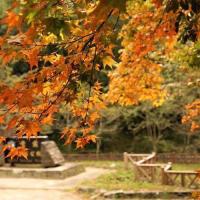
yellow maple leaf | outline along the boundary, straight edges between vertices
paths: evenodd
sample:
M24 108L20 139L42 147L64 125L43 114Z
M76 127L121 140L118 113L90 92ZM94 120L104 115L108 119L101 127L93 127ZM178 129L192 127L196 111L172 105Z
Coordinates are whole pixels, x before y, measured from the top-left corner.
M46 44L52 43L52 44L56 42L57 40L57 36L54 34L52 33L46 36L43 36L42 41L42 43L48 45Z
M117 66L118 64L111 56L108 56L104 57L102 61L103 63L104 69L107 65L108 66L111 68L114 66Z

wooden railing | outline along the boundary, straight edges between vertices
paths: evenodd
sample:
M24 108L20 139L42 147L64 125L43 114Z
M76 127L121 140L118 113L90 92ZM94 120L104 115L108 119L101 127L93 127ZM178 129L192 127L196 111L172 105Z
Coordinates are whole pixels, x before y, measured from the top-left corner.
M101 160L106 161L104 160L115 161L121 161L123 157L123 154L121 153L98 153L100 154L89 152L84 152L80 153L67 153L63 154L66 160L69 161L77 161L96 160ZM189 164L187 163L199 164L200 162L200 153L198 154L180 153L159 153L157 154L156 155L156 160L162 163L173 162L171 163Z
M161 164L155 163L156 159L156 155L155 153L149 154L132 154L124 153L124 163L126 168L132 167L133 168L136 181L142 181L155 182L160 183L164 185L178 185L176 186L199 188L200 186L200 182L199 173L195 171L180 171L172 170L172 163L165 164Z

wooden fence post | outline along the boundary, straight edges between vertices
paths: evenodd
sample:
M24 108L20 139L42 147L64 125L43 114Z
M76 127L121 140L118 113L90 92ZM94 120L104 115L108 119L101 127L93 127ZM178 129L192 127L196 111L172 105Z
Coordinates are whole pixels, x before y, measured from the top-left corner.
M181 174L181 186L184 187L185 187L186 183L185 185L185 174Z
M124 158L124 165L125 169L128 169L128 153L126 152L125 151L123 156Z
M142 178L139 170L138 169L137 163L134 167L134 180L136 181L140 181L141 177Z
M152 182L155 182L156 180L157 172L156 167L151 167L151 172Z
M162 180L161 181L162 185L167 185L167 178L165 170L165 169L164 165L161 169L161 176Z

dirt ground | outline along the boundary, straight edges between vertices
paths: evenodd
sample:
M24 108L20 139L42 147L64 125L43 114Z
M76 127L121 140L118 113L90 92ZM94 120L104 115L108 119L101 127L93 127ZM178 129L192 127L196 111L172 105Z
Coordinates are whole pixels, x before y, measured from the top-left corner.
M55 190L38 190L40 189L34 190L30 189L26 190L16 189L2 189L4 190L0 190L1 195L0 199L3 200L82 200L82 198L75 194L67 192Z
M86 168L85 172L75 176L62 180L50 180L40 179L8 178L0 178L0 200L83 200L79 195L72 192L70 191L74 188L86 180L90 179L94 179L101 175L109 172L109 170L97 168Z

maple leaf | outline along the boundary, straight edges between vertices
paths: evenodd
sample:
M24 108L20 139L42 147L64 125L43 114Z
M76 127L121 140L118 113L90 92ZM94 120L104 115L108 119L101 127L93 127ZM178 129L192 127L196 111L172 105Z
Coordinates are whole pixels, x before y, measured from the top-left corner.
M21 21L20 16L11 11L7 11L7 16L5 17L1 20L0 19L0 24L7 24L9 28L15 27L20 25L21 23Z
M6 138L2 136L0 136L0 144L1 144L6 141Z
M87 140L88 142L93 141L91 142L96 143L97 137L96 135L89 135L88 137L87 135Z
M52 33L46 36L43 36L42 43L45 44L50 44L51 43L52 44L56 42L57 40L57 36L54 34Z
M12 146L9 144L7 144L3 146L1 154L2 153L3 153L7 150L11 149Z
M4 38L2 37L0 37L0 46L2 46L4 42Z
M110 56L107 56L102 59L102 60L104 68L107 66L109 66L111 69L113 66L117 66L117 62Z
M155 5L157 8L161 7L163 2L163 0L152 0L152 1Z
M65 145L70 144L73 140L74 142L75 136L76 138L77 129L75 128L71 128L65 127L67 128L64 128L61 134L61 139L66 138Z
M182 123L186 124L188 124L186 123L191 124L191 132L195 132L195 131L200 129L200 123L199 119L200 113L200 99L196 99L195 101L190 104L186 105L186 110L187 112L185 116L183 116L182 121Z
M22 157L26 159L28 159L28 149L23 147L17 147L18 155L16 156L21 157Z
M90 114L89 119L93 124L95 121L98 121L96 120L100 118L100 116L98 112L94 112Z
M92 15L93 15L97 17L101 17L100 16L105 14L106 12L107 14L109 10L113 9L117 9L121 11L125 11L126 7L126 1L128 0L122 0L118 1L114 0L100 0L96 7L96 8L89 12L91 16Z
M17 116L14 117L9 121L7 125L7 129L11 129L15 127L17 124L20 118Z
M16 57L17 53L14 51L10 52L0 52L1 58L2 56L3 64L5 64L9 63L12 59Z
M0 124L4 123L5 121L4 122L5 116L0 116Z
M41 120L41 124L47 124L52 125L53 121L53 117L50 113L47 117L45 117Z
M18 137L20 138L24 135L26 135L28 139L32 136L38 137L37 136L41 129L38 122L36 121L29 121L23 120L20 125L20 127L17 133Z
M29 64L30 64L30 66L31 70L34 66L37 67L38 67L38 57L40 50L38 47L35 47L29 50L23 50L22 53L27 56Z
M28 107L26 106L31 107L32 107L33 98L32 94L34 93L30 90L26 90L28 91L24 91L21 97L20 97L18 105L19 105L19 108Z
M79 148L84 148L88 143L92 142L96 142L96 137L97 139L96 135L91 135L87 136L79 138L75 141L76 143L76 147Z
M37 136L39 131L41 130L39 125L38 122L31 121L27 121L25 122L25 126L24 130L27 137L30 138L32 136Z
M86 138L84 137L80 138L79 138L75 141L76 143L76 147L79 148L83 149L84 148L87 143L88 145L88 142Z
M17 158L22 157L26 159L28 159L28 149L23 147L11 147L9 150L9 152L7 156L5 157L8 158L10 157L12 161L16 156Z

